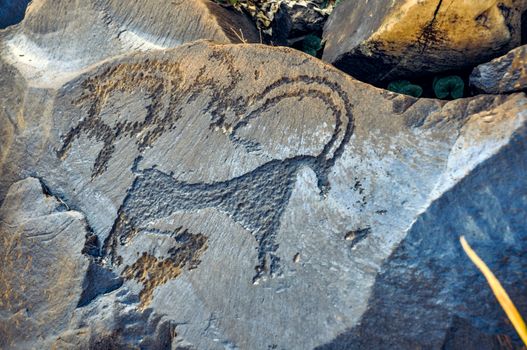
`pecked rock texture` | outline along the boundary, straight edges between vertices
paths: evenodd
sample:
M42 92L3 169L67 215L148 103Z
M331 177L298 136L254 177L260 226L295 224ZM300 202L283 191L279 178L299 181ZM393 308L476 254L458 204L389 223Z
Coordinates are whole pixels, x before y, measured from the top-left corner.
M326 23L323 36L326 42L323 59L359 79L375 83L380 83L403 77L415 77L446 71L467 69L501 55L520 44L522 37L521 16L527 9L527 0L502 0L462 1L432 0L416 1L410 0L386 1L382 0L371 1L343 1L333 12Z
M508 93L520 91L527 89L527 45L523 45L510 51L505 55L478 66L474 69L470 77L470 85L479 91L486 93Z
M172 49L130 54L106 61L57 87L42 87L7 62L2 62L2 124L0 183L2 238L15 236L14 228L38 208L42 197L65 204L59 215L74 216L79 229L63 231L37 219L33 232L49 232L70 245L58 251L49 245L36 245L25 253L35 258L66 255L80 264L74 279L53 288L69 290L59 304L64 322L25 335L24 343L10 342L8 348L46 347L87 349L140 347L150 349L299 349L460 348L499 347L501 343L518 341L483 279L462 252L457 238L463 233L501 279L522 313L527 315L526 259L526 148L527 98L522 93L505 96L484 96L447 102L412 98L377 89L353 79L315 59L294 50L256 45L224 45L201 41ZM24 303L0 308L2 339L16 339L14 315L34 324L41 318ZM20 276L27 287L36 288L62 265L39 265L46 271ZM8 250L2 250L3 256L22 265L1 267L3 276L20 274L24 265ZM41 309L50 301L33 300ZM38 177L45 188L44 192L31 177ZM31 191L16 190L31 183Z

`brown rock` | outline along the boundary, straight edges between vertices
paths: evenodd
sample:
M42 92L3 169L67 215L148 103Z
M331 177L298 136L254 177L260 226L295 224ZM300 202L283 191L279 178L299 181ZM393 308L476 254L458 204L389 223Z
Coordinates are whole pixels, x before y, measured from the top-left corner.
M426 0L422 1L404 0L391 1L374 0L372 1L344 1L333 12L325 26L324 37L326 43L323 59L360 79L373 82L379 82L401 77L407 77L468 68L498 56L519 45L521 40L521 15L527 8L527 1L506 0L462 1Z

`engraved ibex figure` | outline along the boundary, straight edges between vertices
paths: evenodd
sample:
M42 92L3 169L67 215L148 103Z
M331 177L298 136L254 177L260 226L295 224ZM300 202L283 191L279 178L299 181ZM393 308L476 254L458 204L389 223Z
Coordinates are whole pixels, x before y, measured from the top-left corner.
M117 218L102 250L102 255L110 259L113 264L120 264L117 248L145 229L145 224L153 220L167 217L175 212L210 208L214 208L225 213L253 234L258 244L258 261L253 282L258 282L266 273L272 276L280 273L280 258L275 254L278 247L275 241L281 218L291 195L298 171L301 167L308 166L315 172L321 193L326 194L329 188L328 174L335 162L341 155L353 132L353 122L349 98L339 85L324 78L302 75L291 78L287 77L277 80L258 94L244 98L229 96L230 91L237 85L237 79L232 75L230 85L220 87L227 96L219 101L213 98L206 109L211 115L211 124L220 125L225 118L223 113L228 109L247 110L248 99L259 101L259 107L249 112L233 127L230 136L231 141L242 147L246 147L248 152L258 148L258 143L241 139L237 131L286 98L303 98L308 96L320 101L328 107L334 119L335 127L331 137L318 155L299 155L284 159L272 160L240 176L228 180L209 183L190 183L177 180L172 176L155 168L139 169L141 154L137 157L132 170L136 176L118 212ZM105 169L112 154L115 140L124 135L132 138L140 131L144 137L137 142L139 154L159 136L161 126L172 128L179 117L175 111L177 105L182 104L209 90L215 92L220 88L213 79L203 80L201 85L185 90L179 87L177 78L171 78L170 82L158 81L145 73L136 83L146 89L152 99L147 115L143 122L129 125L125 123L118 124L112 128L102 121L99 115L112 89L133 85L123 80L130 79L126 74L113 75L112 83L101 83L104 88L88 84L88 91L103 91L93 99L88 116L65 137L62 149L58 151L59 156L64 157L76 136L82 132L105 143L97 159L93 176L99 176ZM169 68L161 64L158 69L164 75ZM163 94L169 95L167 106L163 106ZM103 131L99 134L93 131L95 127ZM178 69L169 69L174 74L178 73Z

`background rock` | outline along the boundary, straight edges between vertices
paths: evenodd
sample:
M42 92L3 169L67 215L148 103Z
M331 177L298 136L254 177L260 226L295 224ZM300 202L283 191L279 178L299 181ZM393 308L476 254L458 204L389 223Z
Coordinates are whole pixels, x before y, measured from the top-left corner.
M249 14L261 32L263 41L272 45L289 46L300 40L305 36L311 34L321 36L323 26L334 7L335 0L312 0L308 1L300 0L238 0L240 1L231 2L236 10L245 12ZM226 0L213 0L222 3L230 3Z
M4 98L22 112L24 125L14 118L11 138L1 165L0 197L8 203L7 186L26 176L39 176L53 194L86 217L93 234L87 238L84 252L72 256L97 264L96 272L86 264L82 288L75 289L76 305L68 327L55 338L56 346L139 346L159 348L182 346L199 349L308 349L337 343L343 335L374 349L388 335L396 348L410 344L422 347L439 345L459 328L493 336L513 331L505 322L482 279L456 246L458 235L464 234L490 263L507 253L510 263L492 265L510 288L521 312L525 314L524 268L517 268L525 251L525 190L516 175L524 170L525 134L527 99L523 94L478 97L447 102L398 95L368 86L298 51L257 45L221 45L200 41L173 49L128 55L104 62L57 88L17 87L26 93L21 101L14 98L14 91L2 86ZM479 293L471 294L462 287L471 280ZM507 215L496 209L510 202L513 208ZM4 64L12 79L18 79L16 69ZM478 346L482 338L467 338L468 346ZM422 313L432 305L433 321ZM378 333L381 328L387 332L374 337L360 335ZM463 305L469 305L471 310L458 310ZM400 317L395 322L384 314ZM26 214L16 208L14 216ZM30 344L42 344L37 337Z
M34 86L44 87L49 86L56 87L75 76L91 65L113 56L135 51L144 51L174 47L186 42L201 39L209 39L223 43L240 42L242 37L250 43L260 40L254 24L242 14L228 11L219 5L206 0L176 0L169 2L161 0L136 1L132 2L97 0L81 1L59 0L36 0L31 2L23 21L0 34L2 37L1 54L6 61L17 67L26 79L32 80Z
M527 46L522 46L512 50L504 56L495 59L487 63L481 64L474 69L470 77L470 85L479 91L485 93L495 94L502 93L510 93L527 89Z
M324 24L329 16L330 11L323 8L323 0L317 2L300 2L282 3L274 18L272 25L272 35L271 40L273 44L278 45L290 46L296 42L303 39L307 35L311 34L321 37Z
M501 55L521 44L521 15L527 8L527 1L501 1L491 0L471 2L456 2L427 0L418 2L403 0L389 2L382 0L373 1L343 1L331 15L325 26L323 38L326 42L323 59L339 68L364 81L378 83L402 77L418 77L439 72L467 69Z

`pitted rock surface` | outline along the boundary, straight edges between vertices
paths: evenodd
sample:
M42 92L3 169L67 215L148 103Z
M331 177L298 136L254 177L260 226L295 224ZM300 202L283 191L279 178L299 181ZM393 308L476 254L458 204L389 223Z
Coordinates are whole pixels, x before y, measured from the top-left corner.
M28 176L37 176L52 195L84 215L91 232L74 257L90 260L72 317L54 341L55 346L89 347L116 346L211 349L308 349L321 346L378 348L383 335L370 341L359 334L372 334L382 328L399 345L440 347L458 323L492 337L512 334L495 303L480 304L481 297L492 298L483 279L459 250L457 235L506 251L512 261L519 261L525 249L525 189L516 178L523 166L527 104L524 94L479 97L448 102L402 96L368 86L311 57L290 49L251 45L223 45L201 41L173 49L128 55L104 62L59 87L45 89L14 83L23 80L15 68L3 62L6 84L0 87L9 107L1 113L5 124L11 126L2 145L0 198L8 202L7 190L11 184ZM518 269L506 279L507 286L517 286L516 300L522 312L525 308L525 269ZM435 305L435 322L398 313L399 299L417 309ZM499 226L484 224L500 215L495 203L514 203L514 208ZM481 193L482 205L470 212L468 224L463 222L463 208L474 208ZM468 275L477 293L473 295L459 281ZM463 333L460 340L476 346L481 338L471 337ZM436 256L419 253L435 247L442 242ZM482 249L482 257L491 261L492 250ZM390 322L391 313L400 315L401 322ZM458 311L463 301L473 308ZM447 273L453 266L466 272Z

